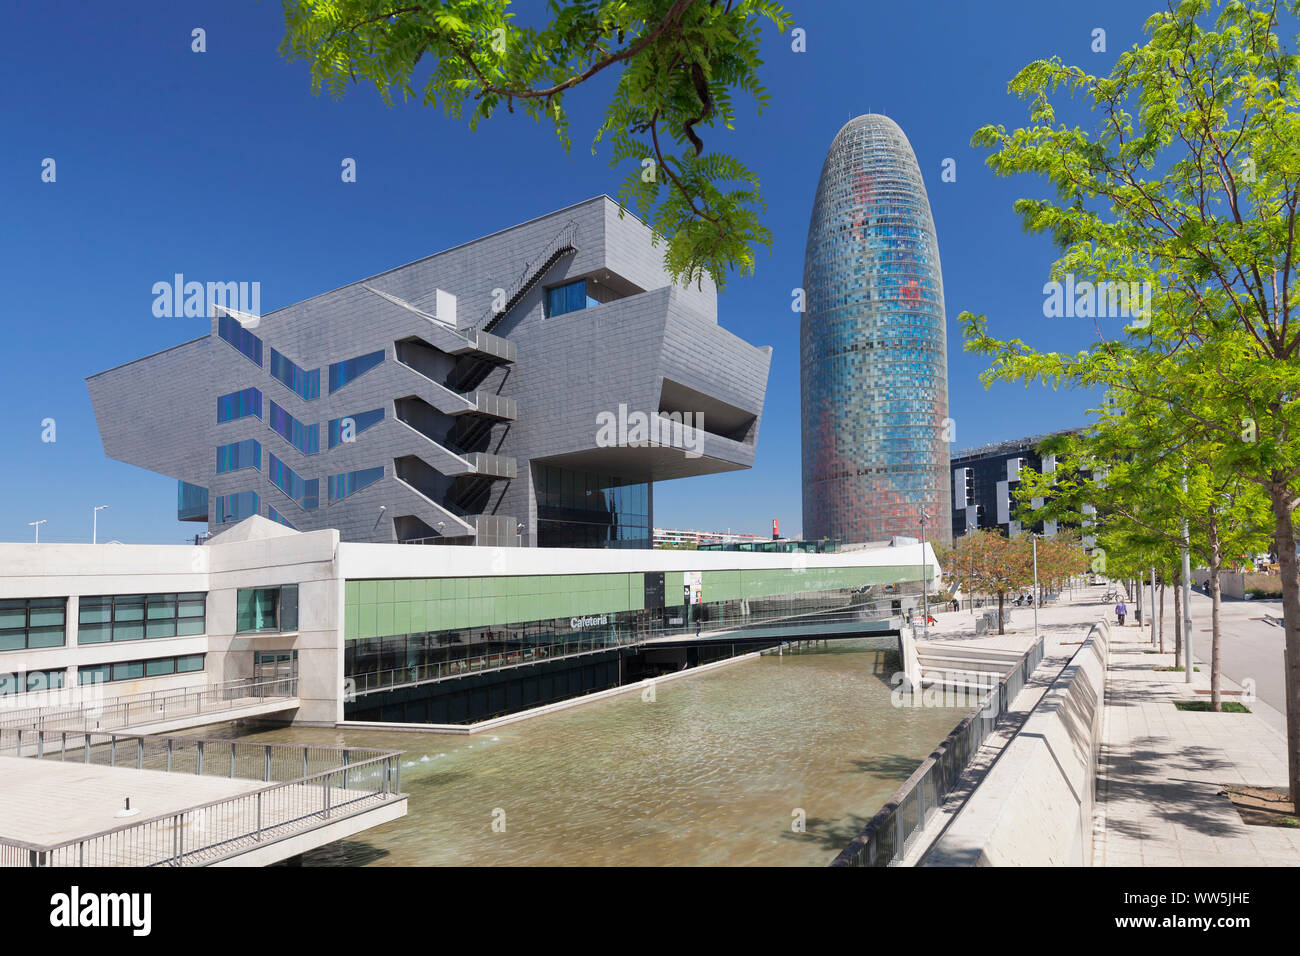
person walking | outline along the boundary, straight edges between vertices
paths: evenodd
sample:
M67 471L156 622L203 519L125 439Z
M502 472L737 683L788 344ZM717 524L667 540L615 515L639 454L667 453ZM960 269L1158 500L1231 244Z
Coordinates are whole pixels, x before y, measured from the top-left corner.
M1124 626L1125 618L1127 614L1127 608L1122 598L1121 597L1115 608L1115 613L1120 627Z

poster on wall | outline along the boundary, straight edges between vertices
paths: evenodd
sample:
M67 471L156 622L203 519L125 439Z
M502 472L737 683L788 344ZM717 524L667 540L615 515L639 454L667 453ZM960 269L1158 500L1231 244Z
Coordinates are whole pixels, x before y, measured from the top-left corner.
M691 605L702 604L702 572L697 571L684 572L683 581L684 600L686 604Z

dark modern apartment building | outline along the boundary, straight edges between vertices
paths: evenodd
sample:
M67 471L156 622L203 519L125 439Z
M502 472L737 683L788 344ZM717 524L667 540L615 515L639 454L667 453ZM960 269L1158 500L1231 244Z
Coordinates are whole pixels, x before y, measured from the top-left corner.
M302 532L336 527L345 541L574 547L651 547L654 482L752 466L772 350L751 345L717 325L717 292L709 280L688 287L672 283L651 229L603 195L261 316L213 302L207 335L90 377L87 383L107 455L178 479L178 518L207 524L214 533L255 513Z
M1058 522L1047 521L1028 529L1014 518L1017 508L1014 494L1023 470L1027 468L1039 473L1052 473L1056 466L1055 456L1038 450L1041 443L1059 433L1050 433L990 444L956 453L951 459L953 497L952 532L954 538L975 530L994 529L1012 537L1024 530L1032 530L1050 538L1058 532ZM1041 506L1041 499L1034 499L1035 508Z

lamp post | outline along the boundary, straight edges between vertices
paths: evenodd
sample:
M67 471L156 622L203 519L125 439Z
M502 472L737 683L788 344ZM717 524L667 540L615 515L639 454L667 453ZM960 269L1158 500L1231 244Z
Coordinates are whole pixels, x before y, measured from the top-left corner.
M1034 626L1035 638L1039 637L1038 612L1038 608L1040 596L1038 579L1037 548L1036 548L1038 537L1036 533L1031 532L1031 544L1033 555L1034 595L1033 599L1034 617Z
M35 529L35 543L39 543L39 529L40 525L46 523L46 519L42 519L34 522L28 522L29 526L33 526Z
M923 593L923 628L925 637L928 641L928 607L927 564L925 550L925 523L928 516L923 508L920 513L921 545L920 549L921 561L921 577Z
M92 544L97 544L97 517L98 511L108 509L107 505L102 506L97 506L92 509Z

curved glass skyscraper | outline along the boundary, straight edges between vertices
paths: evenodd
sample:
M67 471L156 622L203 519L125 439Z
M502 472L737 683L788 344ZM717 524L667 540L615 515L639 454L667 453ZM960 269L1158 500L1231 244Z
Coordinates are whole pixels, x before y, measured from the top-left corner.
M803 535L806 540L826 538L855 542L919 535L923 509L928 539L944 542L951 539L951 514L945 318L938 245L925 187L912 148L899 126L886 116L870 114L851 119L836 135L823 166L810 221L804 267L805 310L801 328Z

